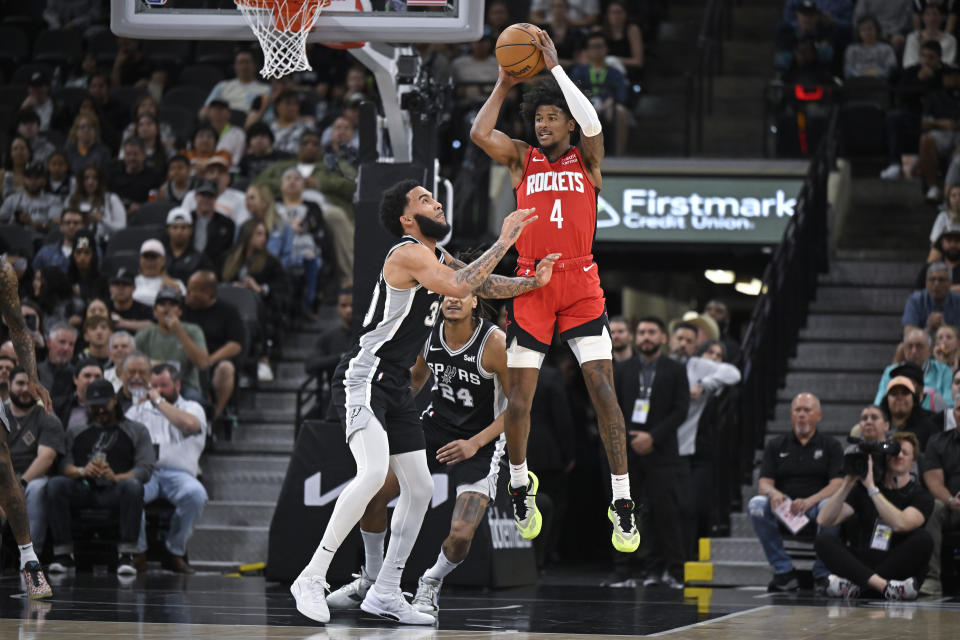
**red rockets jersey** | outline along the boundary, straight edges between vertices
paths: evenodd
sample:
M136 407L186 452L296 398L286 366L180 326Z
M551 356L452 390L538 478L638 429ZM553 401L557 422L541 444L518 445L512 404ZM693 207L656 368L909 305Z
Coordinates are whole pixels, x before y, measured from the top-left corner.
M578 148L573 146L552 164L540 149L530 146L527 151L523 174L515 190L518 208L535 208L538 219L522 231L515 245L521 258L540 259L551 252L561 252L560 261L591 255L596 226L598 189L592 183Z

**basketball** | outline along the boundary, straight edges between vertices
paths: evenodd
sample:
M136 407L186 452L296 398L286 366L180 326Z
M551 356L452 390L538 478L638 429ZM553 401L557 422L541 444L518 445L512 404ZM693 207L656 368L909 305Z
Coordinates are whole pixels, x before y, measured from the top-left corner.
M495 51L497 60L507 73L517 78L529 78L539 73L544 67L544 61L542 53L536 45L540 29L534 25L526 23L516 23L505 29L498 38Z

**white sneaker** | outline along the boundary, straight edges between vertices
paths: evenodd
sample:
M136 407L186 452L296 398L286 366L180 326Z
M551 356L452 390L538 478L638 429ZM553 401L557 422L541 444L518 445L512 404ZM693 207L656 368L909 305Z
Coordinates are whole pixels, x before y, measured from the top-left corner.
M925 200L932 202L939 202L942 198L941 190L936 186L930 186L925 195Z
M860 587L851 581L833 574L828 575L828 582L826 590L826 594L830 597L848 599L854 599L858 597L860 593Z
M911 601L916 600L918 595L913 578L909 578L906 580L889 580L883 594L884 598L888 600Z
M902 170L900 164L895 163L891 163L881 172L880 177L885 180L894 180L902 178Z
M325 593L329 587L323 577L315 575L301 575L291 585L290 590L295 599L297 610L305 616L317 622L326 623L330 618L329 609L325 597Z
M274 375L269 364L261 361L257 366L257 375L258 381L267 382L274 380Z
M436 619L432 615L415 610L405 598L403 593L398 589L394 592L387 594L380 594L376 588L372 588L368 592L361 606L363 611L403 624L432 625L436 623Z
M374 581L366 574L365 567L361 567L360 574L353 574L355 580L341 587L327 596L326 601L330 609L336 609L340 610L349 609L358 609L363 601Z
M419 611L430 615L437 619L439 610L438 601L439 592L442 585L442 580L436 580L424 576L419 579L418 590L412 601L413 608Z

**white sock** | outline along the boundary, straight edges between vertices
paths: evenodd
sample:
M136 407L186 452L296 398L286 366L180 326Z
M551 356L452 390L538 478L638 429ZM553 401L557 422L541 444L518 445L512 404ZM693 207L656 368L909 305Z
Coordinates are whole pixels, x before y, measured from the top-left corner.
M376 581L378 575L383 564L384 548L384 543L386 535L386 530L379 532L370 532L362 530L360 530L364 545L365 553L365 560L364 571L371 581Z
M613 498L614 501L620 499L631 499L630 490L629 473L621 475L611 474L611 482Z
M22 570L28 562L33 561L39 562L32 543L29 543L25 545L18 545L20 553L20 569Z
M424 573L424 577L436 580L441 581L459 565L463 561L454 563L447 559L442 549L441 549L436 562L433 566Z
M514 488L525 487L529 484L529 478L526 460L525 460L519 464L510 463L510 486Z

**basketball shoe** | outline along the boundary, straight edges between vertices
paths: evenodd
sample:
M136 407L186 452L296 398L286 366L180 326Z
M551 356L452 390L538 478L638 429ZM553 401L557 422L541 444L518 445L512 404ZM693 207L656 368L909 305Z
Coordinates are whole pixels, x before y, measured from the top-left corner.
M439 610L438 601L439 592L442 585L442 580L436 580L424 576L420 578L417 592L412 602L413 607L418 611L431 615L437 619Z
M635 503L629 499L618 499L613 502L608 509L608 517L613 525L612 544L616 550L626 553L636 551L640 543L640 535L635 523Z
M360 574L353 574L355 580L341 587L327 596L326 601L330 609L358 609L363 601L374 581L366 574L365 567L361 567Z
M329 609L324 596L329 587L323 577L318 575L301 575L291 584L290 590L295 599L297 610L305 616L317 622L326 623L330 618Z
M538 490L539 482L537 476L528 470L529 482L526 487L516 487L508 486L508 491L514 507L514 521L523 539L530 540L536 538L542 528L542 516L537 508L535 498Z
M32 560L25 564L21 572L29 600L49 598L53 595L52 590L47 581L41 566L39 562Z
M361 605L361 610L402 624L425 625L432 625L436 623L435 616L414 609L399 589L388 594L383 594L371 587Z

